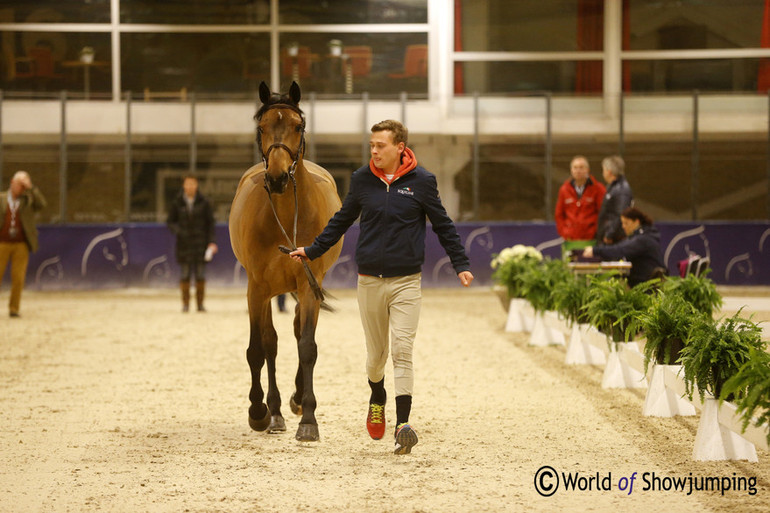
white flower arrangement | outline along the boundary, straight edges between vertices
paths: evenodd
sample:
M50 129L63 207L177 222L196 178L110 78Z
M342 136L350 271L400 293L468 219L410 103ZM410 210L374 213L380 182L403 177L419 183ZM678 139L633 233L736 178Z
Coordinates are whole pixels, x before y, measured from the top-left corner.
M509 297L523 297L522 283L521 279L527 269L540 265L543 260L543 256L541 252L534 247L518 244L511 247L503 249L499 254L494 255L490 265L494 270L492 274L492 279L499 284L507 288Z
M501 252L494 256L490 264L492 269L496 269L500 266L509 261L522 261L526 259L532 259L538 261L538 262L543 260L543 256L541 252L532 246L526 246L521 244L517 244L511 247L504 248Z

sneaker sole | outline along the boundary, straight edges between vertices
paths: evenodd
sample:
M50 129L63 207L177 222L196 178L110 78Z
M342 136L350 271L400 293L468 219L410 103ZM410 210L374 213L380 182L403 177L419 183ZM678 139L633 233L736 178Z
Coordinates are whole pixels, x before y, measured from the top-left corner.
M406 454L410 454L412 449L418 442L418 438L416 432L412 429L405 430L403 429L396 435L396 447L393 453L399 455Z

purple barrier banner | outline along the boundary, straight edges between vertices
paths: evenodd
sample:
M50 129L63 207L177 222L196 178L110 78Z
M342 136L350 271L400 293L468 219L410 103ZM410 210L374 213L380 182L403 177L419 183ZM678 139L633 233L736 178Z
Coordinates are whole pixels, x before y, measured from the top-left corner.
M174 238L163 224L117 224L113 225L40 225L40 250L31 256L27 276L27 287L43 290L76 288L157 287L176 286L179 271L174 254ZM678 275L678 263L692 253L710 257L712 272L708 276L718 284L733 285L770 285L770 222L742 223L713 222L707 223L662 223L656 223L661 232L662 252L670 275ZM490 263L492 256L507 247L519 244L535 246L547 256L559 259L561 242L553 223L457 223L458 231L470 258L475 279L474 286L488 286L492 284ZM246 286L247 277L231 251L227 225L217 225L217 241L220 251L207 267L207 281L216 286ZM429 228L426 243L426 259L423 268L423 284L427 287L461 286L435 234ZM353 225L346 235L341 256L327 274L324 283L325 288L353 288L356 283L355 247L358 236L358 225Z

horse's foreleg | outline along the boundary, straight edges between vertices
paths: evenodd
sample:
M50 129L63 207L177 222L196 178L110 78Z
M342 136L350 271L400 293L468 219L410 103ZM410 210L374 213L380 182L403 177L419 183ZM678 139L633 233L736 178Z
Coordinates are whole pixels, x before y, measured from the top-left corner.
M262 338L262 342L268 369L268 384L267 403L271 417L268 432L271 433L280 433L286 430L285 422L280 411L281 405L281 399L276 378L277 334L274 328L272 321L271 305L269 301L266 304Z
M256 431L264 431L269 426L270 420L270 411L263 402L264 394L261 384L261 371L265 361L265 356L261 341L261 331L258 318L252 315L250 318L250 334L249 345L246 354L251 374L251 387L249 395L250 405L248 412L248 416L249 426Z
M266 303L269 307L269 297L266 301L264 292L259 291L254 280L250 278L248 284L247 298L248 302L250 325L250 333L249 344L246 355L251 375L251 387L249 395L250 404L248 412L248 419L250 427L257 431L264 431L269 427L271 419L270 410L264 402L264 393L261 383L261 372L266 359L264 344L265 311Z
M302 407L301 403L304 390L304 386L302 368L301 362L299 362L295 379L295 392L292 396L290 402L290 406L293 413L297 415L302 415ZM293 326L294 328L294 335L298 345L301 337L301 325L299 311L299 302L297 304Z
M320 305L320 301L316 300L308 289L304 295L304 301L300 302L301 308L299 309L300 335L298 341L298 348L303 392L301 398L301 405L302 415L296 436L297 441L316 441L320 439L317 422L315 417L316 401L313 389L313 375L314 367L317 357L317 347L315 339L315 332Z

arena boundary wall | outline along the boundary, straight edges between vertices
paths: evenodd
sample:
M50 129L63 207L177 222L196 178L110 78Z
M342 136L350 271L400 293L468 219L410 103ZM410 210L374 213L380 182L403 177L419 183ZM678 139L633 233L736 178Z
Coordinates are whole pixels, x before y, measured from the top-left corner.
M31 256L27 277L27 286L38 290L115 288L126 287L173 287L179 278L174 253L174 237L162 223L132 223L127 224L60 225L40 225L40 250ZM678 262L693 253L710 258L712 271L709 276L716 283L722 285L770 285L770 221L752 222L657 223L661 233L662 252L670 275L678 273ZM492 256L506 247L521 244L537 247L547 256L559 258L561 241L552 222L515 223L457 223L461 239L471 260L476 286L492 285L490 263ZM217 286L246 286L246 275L232 253L227 225L221 222L217 227L217 242L221 251L208 266L207 277L210 283ZM456 276L436 236L429 227L427 231L423 284L427 287L458 286ZM326 288L354 288L356 283L355 247L358 236L358 225L353 225L345 237L341 256L328 273L324 284Z

